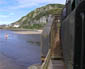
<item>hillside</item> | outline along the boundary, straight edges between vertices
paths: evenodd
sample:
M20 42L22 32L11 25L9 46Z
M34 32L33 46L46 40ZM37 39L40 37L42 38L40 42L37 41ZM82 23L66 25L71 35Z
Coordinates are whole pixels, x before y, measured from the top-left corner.
M29 13L25 16L24 16L19 20L11 24L12 26L17 25L19 25L21 29L22 28L35 29L33 28L39 29L43 27L47 22L48 24L48 21L51 17L52 19L54 15L57 14L61 14L61 11L64 6L65 5L59 4L48 4L48 5L38 8L33 11Z

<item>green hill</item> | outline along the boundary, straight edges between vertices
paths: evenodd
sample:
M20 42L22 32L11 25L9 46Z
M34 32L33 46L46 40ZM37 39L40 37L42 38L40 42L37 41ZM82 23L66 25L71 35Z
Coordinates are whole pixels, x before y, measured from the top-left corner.
M54 18L52 17L56 14L61 14L61 11L64 6L65 5L59 4L48 4L48 5L38 8L33 11L29 13L25 16L24 16L19 20L11 24L12 26L16 25L20 25L20 28L35 29L39 29L43 27L46 23L48 23L49 18Z

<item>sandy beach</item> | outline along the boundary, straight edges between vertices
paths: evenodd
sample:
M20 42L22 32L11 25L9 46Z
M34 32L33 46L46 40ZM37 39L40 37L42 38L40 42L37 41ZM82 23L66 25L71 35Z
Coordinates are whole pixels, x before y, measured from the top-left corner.
M34 31L13 31L17 34L41 34L43 30L34 30L36 31L32 30Z

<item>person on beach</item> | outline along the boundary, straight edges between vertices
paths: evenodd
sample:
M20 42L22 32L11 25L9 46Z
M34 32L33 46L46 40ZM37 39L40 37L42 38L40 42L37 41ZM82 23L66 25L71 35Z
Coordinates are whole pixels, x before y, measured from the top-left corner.
M5 39L8 39L8 34L5 34Z

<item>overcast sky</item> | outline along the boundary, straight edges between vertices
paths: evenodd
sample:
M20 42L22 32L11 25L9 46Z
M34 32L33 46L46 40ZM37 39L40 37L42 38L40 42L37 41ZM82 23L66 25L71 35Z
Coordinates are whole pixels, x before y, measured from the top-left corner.
M65 4L65 0L0 0L0 24L9 24L18 20L19 19L23 16L24 16L29 12L35 9L45 5L50 4L56 3Z

